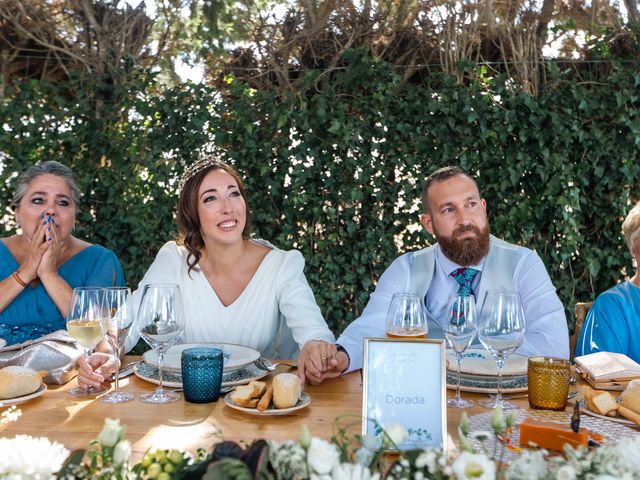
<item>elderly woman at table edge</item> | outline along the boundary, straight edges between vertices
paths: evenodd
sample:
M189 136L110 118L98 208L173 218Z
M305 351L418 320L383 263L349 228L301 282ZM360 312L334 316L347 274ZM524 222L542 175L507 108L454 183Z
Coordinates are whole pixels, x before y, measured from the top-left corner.
M138 307L144 285L157 282L172 282L180 285L185 317L185 330L181 339L182 343L199 342L223 342L253 347L267 358L294 359L299 349L298 374L303 382L311 375L319 376L327 367L327 360L336 353L335 338L327 326L304 275L304 259L298 250L283 251L265 241L249 239L251 215L246 202L243 182L234 169L213 155L205 155L187 169L181 178L177 217L181 242L170 241L162 247L134 293L134 308ZM82 385L98 385L111 368L108 358L101 354L94 354L89 365L82 363L78 379ZM131 331L126 343L127 350L132 348L138 338L137 332Z
M640 275L638 269L640 262L640 202L630 210L622 225L622 231L636 268L635 275L630 279L619 284L600 294L589 311L584 323L576 349L576 356L602 351L622 353L640 363L640 343L638 339L640 335Z
M0 239L0 295L0 335L10 344L23 342L65 327L65 319L72 289L83 286L121 286L125 283L122 269L114 253L99 245L94 245L72 236L80 193L71 169L55 161L47 161L28 168L18 179L11 206L21 233L7 238Z

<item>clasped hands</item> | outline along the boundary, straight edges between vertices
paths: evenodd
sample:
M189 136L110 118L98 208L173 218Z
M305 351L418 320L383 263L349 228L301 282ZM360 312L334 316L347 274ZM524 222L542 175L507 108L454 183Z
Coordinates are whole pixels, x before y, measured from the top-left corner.
M319 385L326 379L338 377L346 370L349 364L349 357L344 351L338 351L336 345L322 341L313 340L305 343L302 348L298 361L298 374L300 379L303 384L307 382L313 385Z
M335 344L317 340L310 340L303 345L298 361L298 376L303 384L308 382L313 385L319 385L326 379L338 377L349 366L349 359L346 353L338 351ZM97 387L105 381L111 379L116 367L113 355L99 352L94 352L89 359L81 357L78 362L78 382L81 387Z

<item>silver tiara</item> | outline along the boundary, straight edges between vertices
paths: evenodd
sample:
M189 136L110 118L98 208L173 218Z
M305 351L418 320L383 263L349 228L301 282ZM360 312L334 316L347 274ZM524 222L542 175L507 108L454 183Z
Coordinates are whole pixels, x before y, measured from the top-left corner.
M178 191L181 192L188 181L200 172L210 167L226 165L219 154L206 153L201 155L199 159L187 167L180 178L178 185Z

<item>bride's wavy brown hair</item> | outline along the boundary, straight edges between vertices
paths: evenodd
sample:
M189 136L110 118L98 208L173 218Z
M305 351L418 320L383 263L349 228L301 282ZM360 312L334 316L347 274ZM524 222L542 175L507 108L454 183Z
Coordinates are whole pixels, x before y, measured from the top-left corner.
M237 183L240 192L245 201L246 209L246 220L242 235L244 239L248 239L251 231L251 212L246 198L244 183L236 171L230 166L222 162L215 162L197 173L187 180L180 193L177 210L177 220L179 231L178 243L184 245L188 252L187 261L189 274L192 270L200 270L196 266L202 255L202 249L204 245L204 240L201 233L201 225L198 213L198 192L205 176L213 170L223 170L233 177Z

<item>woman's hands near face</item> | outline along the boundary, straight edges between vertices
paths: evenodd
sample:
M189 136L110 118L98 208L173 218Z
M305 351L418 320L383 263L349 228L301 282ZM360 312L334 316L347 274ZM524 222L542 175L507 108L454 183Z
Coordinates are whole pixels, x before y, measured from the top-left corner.
M24 277L23 280L29 282L33 280L39 276L40 265L44 256L51 244L51 242L47 241L47 224L46 226L44 218L38 225L32 237L27 239L29 242L26 254L23 262L20 268L20 274Z
M59 231L57 224L55 222L54 217L49 216L44 219L48 219L46 225L44 226L45 240L47 247L44 252L37 270L37 276L41 278L45 276L57 273L57 264L61 249L61 245Z

